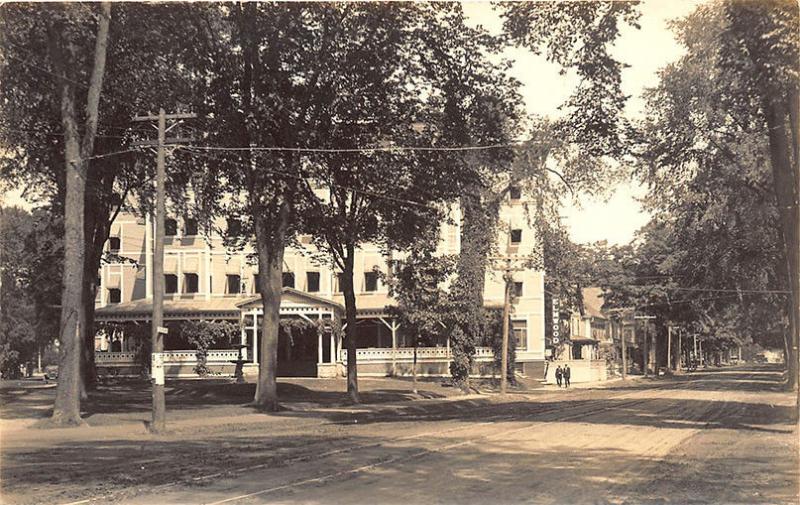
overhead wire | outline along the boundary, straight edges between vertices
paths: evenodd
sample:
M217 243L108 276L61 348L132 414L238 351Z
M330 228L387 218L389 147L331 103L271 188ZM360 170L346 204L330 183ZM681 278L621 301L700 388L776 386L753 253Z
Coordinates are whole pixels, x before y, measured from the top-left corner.
M278 146L264 147L255 146L245 147L201 146L191 146L193 150L216 151L225 151L242 152L246 151L255 152L263 151L270 152L328 153L353 153L376 152L407 152L412 151L445 152L473 151L522 147L531 141L519 141L519 142L499 144L459 146L445 146L441 147L429 146L376 146L352 148L323 148ZM178 147L190 147L183 145L178 145Z
M397 197L378 193L342 184L329 184L330 188L340 187L351 190L364 195L395 202L438 211L441 209L431 205ZM186 146L182 146L180 150L191 154L208 158L217 161L244 167L250 169L251 167L245 163L223 158L202 152L192 152L193 147ZM269 173L302 181L306 181L314 176L304 176L285 172L278 170L259 167L259 170Z
M63 137L66 135L64 133L46 132L36 130L28 129L18 129L14 128L0 127L0 131L8 131L17 133L30 134L34 134L57 137ZM98 138L109 138L126 139L130 138L129 136L119 135L96 134L95 137Z

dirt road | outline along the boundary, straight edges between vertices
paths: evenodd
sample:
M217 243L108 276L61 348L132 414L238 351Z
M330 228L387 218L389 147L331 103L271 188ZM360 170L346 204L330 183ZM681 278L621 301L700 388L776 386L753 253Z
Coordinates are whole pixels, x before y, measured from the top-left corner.
M4 500L16 503L88 500L92 503L167 503L461 503L798 503L798 431L792 420L794 405L791 394L780 391L780 373L773 369L726 369L601 389L543 392L459 408L455 403L446 408L397 415L388 410L341 412L283 416L278 422L220 434L150 440L66 443L50 449L17 447L3 452ZM42 461L42 454L51 454L53 461Z

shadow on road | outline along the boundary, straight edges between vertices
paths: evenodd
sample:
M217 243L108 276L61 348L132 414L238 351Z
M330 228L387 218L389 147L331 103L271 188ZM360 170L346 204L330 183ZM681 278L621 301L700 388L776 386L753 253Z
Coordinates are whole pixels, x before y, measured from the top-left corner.
M253 400L256 384L234 384L230 380L209 379L205 380L169 380L166 389L167 406L170 411L194 410L228 406L245 406ZM91 392L88 401L82 402L82 416L92 424L92 416L104 414L145 414L149 416L152 404L149 381L127 379L109 381L99 385L96 391ZM55 392L55 384L46 385L29 381L15 381L0 388L0 419L46 418L51 416ZM311 404L323 407L339 406L345 404L347 400L344 381L312 381L306 385L282 381L278 382L278 395L284 405ZM439 381L420 381L418 394L413 394L410 381L388 379L390 387L374 387L361 393L362 401L366 404L397 402L422 398L446 398ZM408 389L402 388L408 381Z

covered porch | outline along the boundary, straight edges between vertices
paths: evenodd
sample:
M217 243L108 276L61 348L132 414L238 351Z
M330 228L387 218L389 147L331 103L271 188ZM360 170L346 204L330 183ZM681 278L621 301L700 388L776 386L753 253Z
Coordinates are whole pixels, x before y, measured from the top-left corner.
M337 359L341 345L341 316L344 312L344 307L333 301L291 288L283 287L280 311L281 325L278 344L278 376L336 377L338 372ZM243 359L247 362L244 372L257 374L262 344L261 324L263 320L263 308L260 296L245 299L238 303L241 331L241 342Z

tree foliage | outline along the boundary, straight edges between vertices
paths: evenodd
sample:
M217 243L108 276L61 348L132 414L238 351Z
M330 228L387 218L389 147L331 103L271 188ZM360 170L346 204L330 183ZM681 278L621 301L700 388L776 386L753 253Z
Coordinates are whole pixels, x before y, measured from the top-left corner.
M215 344L230 345L240 336L240 330L238 325L229 321L218 321L201 320L197 321L188 321L181 325L180 336L196 348L196 353L197 363L193 370L200 376L204 377L208 375L210 371L207 365L207 357L210 346Z
M648 94L648 119L641 126L641 143L637 148L641 161L639 170L650 186L648 204L655 213L654 221L643 231L635 254L638 276L643 276L651 303L668 319L681 322L708 339L747 342L752 338L774 345L782 337L789 338L790 304L791 257L797 252L786 246L787 234L781 209L788 198L780 196L787 182L776 184L787 168L777 166L764 92L783 101L796 82L796 33L790 36L791 25L797 23L796 9L780 3L725 2L698 8L694 14L674 24L680 42L687 48L687 54L661 72L661 83ZM758 71L758 65L766 65L770 71Z
M0 293L0 304L3 308L0 318L0 367L4 377L15 376L19 365L33 360L37 352L41 352L57 338L58 328L58 315L49 293L60 291L60 264L58 260L61 246L55 224L50 221L50 217L45 211L37 210L31 213L16 207L8 207L0 209Z

